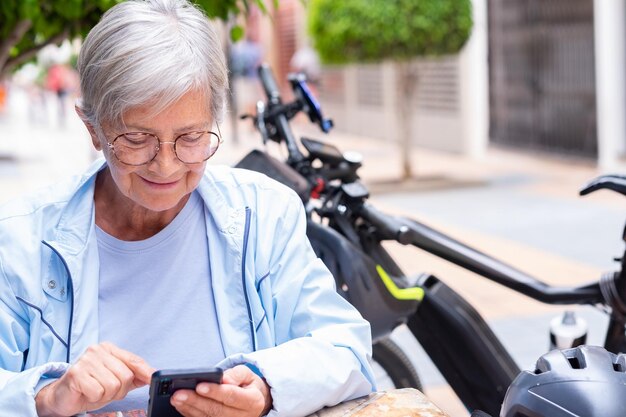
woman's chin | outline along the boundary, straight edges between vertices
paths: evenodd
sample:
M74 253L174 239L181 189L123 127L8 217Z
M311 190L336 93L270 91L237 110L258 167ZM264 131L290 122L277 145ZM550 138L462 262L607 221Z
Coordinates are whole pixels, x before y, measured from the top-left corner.
M137 199L133 199L135 203L141 206L150 211L157 212L162 212L176 208L181 209L184 204L186 200L187 195L168 198L157 198Z

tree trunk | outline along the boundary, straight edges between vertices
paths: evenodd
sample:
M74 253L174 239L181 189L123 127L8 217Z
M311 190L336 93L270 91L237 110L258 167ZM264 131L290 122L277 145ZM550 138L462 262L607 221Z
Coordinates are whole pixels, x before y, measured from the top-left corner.
M21 40L24 35L30 28L32 24L31 20L25 19L17 22L8 35L0 44L0 76L5 73L5 67L8 60L9 62L9 55L11 48L17 44Z
M398 94L397 99L397 112L398 118L397 122L398 142L401 154L402 175L401 180L407 180L413 176L413 172L411 158L413 138L412 120L413 112L412 100L417 84L417 76L415 68L410 61L395 62L398 86L397 87Z
M21 51L19 55L9 59L0 66L0 75L6 75L17 66L24 63L33 58L36 57L37 53L46 46L52 44L56 44L58 45L69 37L69 29L67 28L61 32L49 38L27 50Z

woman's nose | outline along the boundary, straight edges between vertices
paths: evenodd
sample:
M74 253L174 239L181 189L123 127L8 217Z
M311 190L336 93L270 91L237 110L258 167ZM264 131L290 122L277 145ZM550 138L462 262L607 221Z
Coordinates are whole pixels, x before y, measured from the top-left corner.
M159 143L159 148L155 157L151 162L151 166L155 164L159 167L162 174L164 174L163 170L164 171L173 171L178 168L178 166L181 162L178 158L175 151L175 142L171 141L165 141Z

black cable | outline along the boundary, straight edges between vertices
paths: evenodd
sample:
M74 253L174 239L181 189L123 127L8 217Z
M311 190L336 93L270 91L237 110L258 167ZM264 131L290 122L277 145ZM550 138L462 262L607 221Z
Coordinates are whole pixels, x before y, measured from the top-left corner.
M620 273L614 272L602 274L599 285L603 297L607 305L610 306L613 312L619 319L623 320L626 315L626 305L621 298L615 282Z

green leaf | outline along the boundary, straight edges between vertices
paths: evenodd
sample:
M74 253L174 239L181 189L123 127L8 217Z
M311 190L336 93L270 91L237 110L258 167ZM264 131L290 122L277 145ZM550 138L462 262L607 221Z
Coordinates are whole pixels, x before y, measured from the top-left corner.
M82 16L83 12L83 0L67 0L61 4L62 3L57 2L53 3L53 8L54 12L65 19L70 20L77 20Z
M260 9L263 14L267 14L268 12L267 8L265 4L264 0L255 0L255 3L259 9Z
M241 25L236 25L231 28L230 33L230 37L233 42L237 42L243 38L245 33L243 27L239 26Z
M19 19L35 19L41 12L40 6L38 0L25 0L18 2L19 6Z

